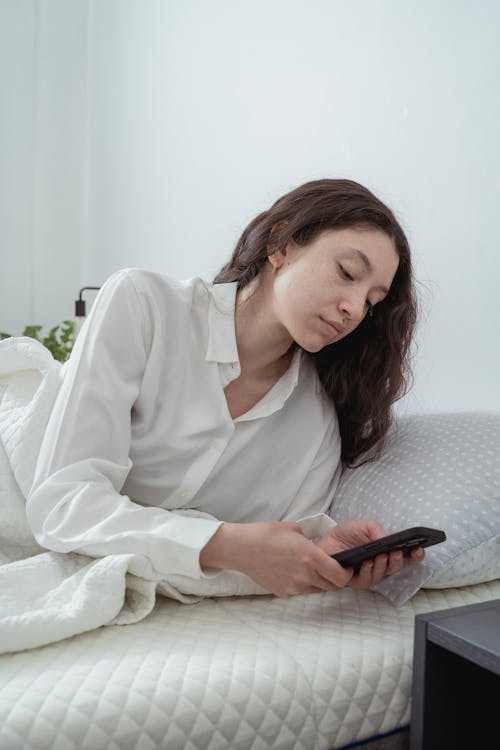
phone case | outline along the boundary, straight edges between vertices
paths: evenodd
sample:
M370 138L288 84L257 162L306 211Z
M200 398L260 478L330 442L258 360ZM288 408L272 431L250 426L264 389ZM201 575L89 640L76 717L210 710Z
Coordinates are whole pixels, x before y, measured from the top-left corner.
M425 527L413 527L402 531L394 533L382 538L357 547L341 551L332 555L343 567L353 567L356 573L365 560L372 559L379 554L402 549L403 554L409 554L412 548L419 546L426 547L445 541L447 536L442 530Z

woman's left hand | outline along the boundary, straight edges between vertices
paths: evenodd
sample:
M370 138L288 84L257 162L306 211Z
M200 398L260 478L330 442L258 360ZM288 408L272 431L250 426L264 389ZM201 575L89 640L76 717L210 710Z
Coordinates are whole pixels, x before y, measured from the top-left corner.
M318 545L322 550L331 555L340 551L373 541L387 535L381 524L373 520L363 519L351 519L340 522L325 536L321 539ZM399 572L406 562L417 562L424 559L425 553L422 547L417 547L406 558L401 551L395 551L388 554L378 554L374 560L365 561L362 565L359 572L353 575L348 585L357 589L367 589L381 581L384 577Z

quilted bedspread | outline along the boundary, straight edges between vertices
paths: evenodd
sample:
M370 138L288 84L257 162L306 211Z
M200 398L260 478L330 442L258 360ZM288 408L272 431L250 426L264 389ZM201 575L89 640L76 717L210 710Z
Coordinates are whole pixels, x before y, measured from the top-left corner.
M416 613L500 597L500 581L460 589L422 590L399 609L375 592L351 590L282 600L267 596L207 599L188 606L160 597L151 615L134 625L104 627L43 648L0 656L0 747L4 750L289 750L330 750L408 724L410 715L413 621Z

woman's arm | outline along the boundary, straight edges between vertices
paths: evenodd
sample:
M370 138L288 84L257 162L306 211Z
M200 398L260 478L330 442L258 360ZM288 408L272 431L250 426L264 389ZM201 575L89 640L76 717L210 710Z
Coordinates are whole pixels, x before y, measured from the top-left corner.
M200 553L200 564L208 568L237 570L245 574L267 590L278 596L287 596L336 590L346 585L352 576L311 541L302 534L299 524L287 522L263 522L259 523L236 524L224 523Z
M200 553L200 563L208 568L237 570L244 573L264 588L278 596L287 596L337 590L347 585L360 589L366 589L380 582L384 577L398 572L406 562L400 552L394 552L389 555L380 555L373 561L366 561L355 576L352 569L346 569L329 556L335 552L383 537L386 533L381 525L374 520L356 519L339 523L316 545L303 535L298 524L286 522L239 524L223 524ZM411 562L422 560L425 554L421 548L412 552Z
M142 506L120 492L130 469L131 411L140 391L143 374L148 358L151 336L150 324L129 271L120 271L109 279L102 288L80 333L69 361L64 366L63 381L52 411L39 455L33 486L27 501L27 518L37 541L46 548L61 552L75 551L97 557L114 553L134 553L146 556L161 575L181 574L200 578L199 552L221 524L216 519L183 517L162 508Z

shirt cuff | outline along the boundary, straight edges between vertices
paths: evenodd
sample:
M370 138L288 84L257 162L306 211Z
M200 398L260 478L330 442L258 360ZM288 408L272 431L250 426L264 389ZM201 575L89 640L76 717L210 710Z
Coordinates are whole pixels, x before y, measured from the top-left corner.
M335 521L330 517L323 513L305 517L297 521L303 534L310 540L316 543L337 525Z
M165 527L165 535L162 539L161 529L154 542L151 557L156 568L162 575L183 575L197 579L211 576L204 571L200 568L199 557L201 551L222 524L221 521L197 514L187 518L187 513L180 514L172 512L169 520Z

